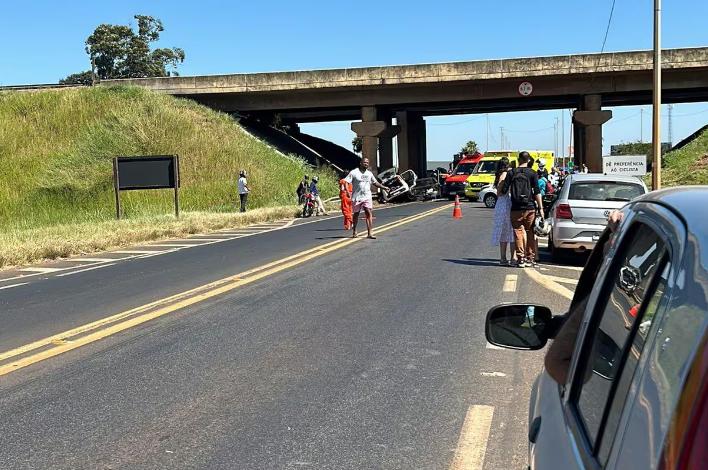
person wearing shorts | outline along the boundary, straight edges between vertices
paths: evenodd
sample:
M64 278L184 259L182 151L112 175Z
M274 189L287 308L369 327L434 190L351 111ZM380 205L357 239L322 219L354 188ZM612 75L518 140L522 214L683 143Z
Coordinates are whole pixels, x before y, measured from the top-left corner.
M352 184L353 190L352 194L353 214L353 224L352 228L353 232L352 237L357 238L357 225L360 211L364 210L367 228L367 238L371 239L375 239L372 233L373 217L372 213L373 207L373 198L371 190L372 185L385 191L387 191L386 187L379 183L369 169L369 162L368 158L362 158L359 167L351 171L344 180Z

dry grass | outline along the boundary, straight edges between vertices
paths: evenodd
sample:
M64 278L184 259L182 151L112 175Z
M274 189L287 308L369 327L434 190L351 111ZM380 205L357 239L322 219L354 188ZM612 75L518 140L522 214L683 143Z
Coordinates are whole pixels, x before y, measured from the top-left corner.
M182 213L180 219L168 215L137 218L117 221L90 222L12 231L0 232L0 268L6 268L38 261L108 250L150 241L207 232L229 227L238 227L293 217L300 209L294 205L281 207L256 209L245 213L214 213L196 212Z

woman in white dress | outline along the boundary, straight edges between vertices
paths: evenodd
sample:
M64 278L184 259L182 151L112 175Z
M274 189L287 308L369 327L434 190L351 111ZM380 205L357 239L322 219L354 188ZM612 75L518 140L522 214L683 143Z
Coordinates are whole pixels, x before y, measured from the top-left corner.
M509 162L508 158L504 157L498 163L494 184L496 190L497 198L494 215L491 243L500 247L500 265L511 265L510 261L516 261L514 233L510 218L511 205L510 194L503 192L504 186L504 181L507 176L507 172L509 169ZM507 258L507 245L509 248L510 258Z

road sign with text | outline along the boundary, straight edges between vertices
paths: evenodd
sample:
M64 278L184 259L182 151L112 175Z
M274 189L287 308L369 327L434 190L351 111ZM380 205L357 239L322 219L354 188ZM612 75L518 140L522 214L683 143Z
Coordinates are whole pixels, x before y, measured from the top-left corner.
M644 155L635 155L633 156L613 156L603 157L603 174L608 175L635 176L642 176L647 174L647 157Z

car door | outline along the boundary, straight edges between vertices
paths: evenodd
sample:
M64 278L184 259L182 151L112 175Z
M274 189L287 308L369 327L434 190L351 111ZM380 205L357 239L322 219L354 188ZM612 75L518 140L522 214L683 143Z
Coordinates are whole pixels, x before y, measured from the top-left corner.
M670 296L670 278L675 275L673 268L677 253L676 240L680 237L681 223L676 228L652 216L650 211L642 211L640 206L633 208L636 215L624 229L624 234L609 255L613 257L593 291L583 327L579 335L580 342L576 349L572 367L573 373L565 400L564 408L569 440L573 443L578 466L586 468L604 468L608 464L610 451L620 431L620 419L638 363L653 338L651 334L653 320L665 309Z

